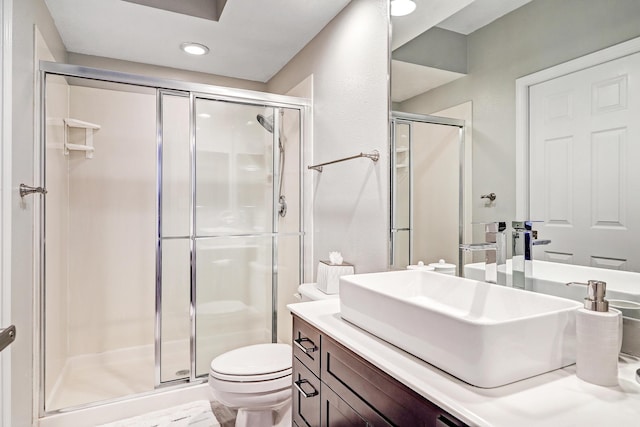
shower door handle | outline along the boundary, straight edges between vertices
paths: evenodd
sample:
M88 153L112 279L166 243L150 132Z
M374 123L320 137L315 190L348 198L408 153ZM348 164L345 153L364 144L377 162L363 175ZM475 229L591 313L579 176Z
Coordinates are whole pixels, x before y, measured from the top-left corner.
M21 183L19 187L19 193L21 198L24 198L24 196L35 193L46 194L47 190L42 187L34 187L26 185Z
M15 340L16 334L16 329L14 325L12 325L7 328L0 329L0 352L2 351Z

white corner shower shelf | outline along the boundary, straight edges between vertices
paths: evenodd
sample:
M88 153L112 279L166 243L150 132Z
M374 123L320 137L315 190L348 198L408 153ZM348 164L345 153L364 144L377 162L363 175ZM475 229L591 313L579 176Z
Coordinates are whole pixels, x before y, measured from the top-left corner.
M94 147L93 144L93 131L101 129L100 125L71 118L65 118L64 121L65 126L64 139L64 154L68 155L70 151L84 151L87 159L93 158ZM85 145L68 143L68 128L76 128L85 129Z

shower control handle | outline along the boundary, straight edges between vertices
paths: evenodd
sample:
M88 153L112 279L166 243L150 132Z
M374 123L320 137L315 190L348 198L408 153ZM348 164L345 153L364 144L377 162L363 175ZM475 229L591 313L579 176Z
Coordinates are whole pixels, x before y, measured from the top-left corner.
M309 354L314 352L317 351L318 347L308 338L304 337L300 337L296 339L295 338L294 343L295 345L306 354ZM304 344L307 343L306 345Z

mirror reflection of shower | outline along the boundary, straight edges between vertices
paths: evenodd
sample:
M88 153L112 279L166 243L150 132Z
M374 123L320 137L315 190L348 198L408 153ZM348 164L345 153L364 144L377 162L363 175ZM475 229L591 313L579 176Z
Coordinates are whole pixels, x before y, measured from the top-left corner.
M279 129L278 136L279 162L279 171L278 194L278 212L281 217L285 217L287 212L287 206L286 199L282 191L285 160L285 153L284 144L282 138L283 133L281 129ZM257 120L261 126L269 132L273 134L274 130L274 116L272 115L266 116L262 114L257 114ZM281 118L280 122L281 124L284 111L280 109L280 114Z

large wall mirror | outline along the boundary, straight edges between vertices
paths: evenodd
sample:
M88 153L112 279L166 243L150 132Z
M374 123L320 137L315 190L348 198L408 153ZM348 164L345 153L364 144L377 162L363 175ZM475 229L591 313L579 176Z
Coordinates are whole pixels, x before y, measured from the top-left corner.
M640 43L634 42L640 35L640 2L627 0L451 0L415 0L417 7L413 14L392 18L392 110L433 116L469 105L469 117L449 117L466 121L473 153L470 168L469 206L473 223L530 219L544 221L537 225L540 237L553 240L551 244L536 249L535 257L542 260L640 272L640 260L636 260L640 242L640 177L635 176L640 155L640 110ZM473 226L473 241L483 240L483 227ZM492 193L496 196L494 200L480 197ZM572 62L572 69L560 65Z

